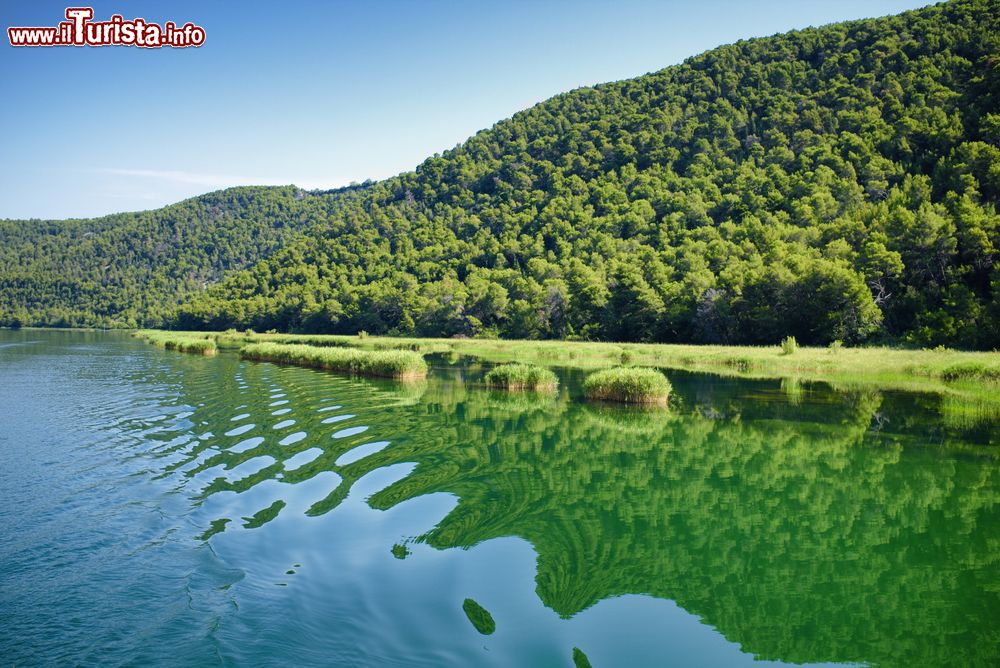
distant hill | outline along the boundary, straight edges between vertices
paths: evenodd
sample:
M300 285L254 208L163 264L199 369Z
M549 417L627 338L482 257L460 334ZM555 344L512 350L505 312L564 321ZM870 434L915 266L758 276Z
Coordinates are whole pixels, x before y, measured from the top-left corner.
M748 343L773 343L790 334L803 343L882 341L984 348L1000 347L1000 215L1000 0L956 0L896 16L843 23L724 46L644 77L567 92L517 114L400 177L344 191L303 196L292 189L236 189L153 212L62 223L0 223L0 313L34 324L165 324L176 327L415 334Z
M0 322L30 325L124 327L163 325L184 296L218 282L229 271L245 268L265 259L302 229L320 220L328 202L293 188L240 187L205 195L154 211L111 215L96 219L57 221L0 221Z

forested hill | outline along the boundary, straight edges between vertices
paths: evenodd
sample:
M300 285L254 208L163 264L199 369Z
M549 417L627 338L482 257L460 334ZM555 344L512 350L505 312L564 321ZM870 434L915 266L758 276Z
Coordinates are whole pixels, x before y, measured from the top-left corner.
M352 191L282 201L280 216L300 222L304 233L274 236L282 248L246 270L229 271L219 284L200 292L201 284L252 258L224 265L208 263L177 287L198 290L166 323L178 327L417 334L671 341L771 343L790 334L807 343L879 341L986 348L1000 347L1000 215L1000 0L958 0L897 16L839 24L721 47L654 74L559 95L500 123L407 174ZM44 247L44 259L25 267L17 253L3 248L0 309L22 299L10 286L11 272L49 265L54 270L28 285L59 281L74 248L55 245L58 235ZM239 223L275 234L266 206L239 213L225 233L242 234ZM145 271L123 259L121 270L145 291ZM93 314L113 318L113 305L99 303L103 293L95 291ZM167 312L143 305L136 313L150 323ZM226 236L205 243L246 243ZM157 281L147 292L160 295L166 286ZM26 319L48 318L32 306Z
M241 187L205 195L154 211L113 215L95 219L59 221L0 221L0 324L119 327L163 325L184 296L218 282L227 271L251 266L274 252L298 230L310 227L328 216L329 202L292 187L275 188Z

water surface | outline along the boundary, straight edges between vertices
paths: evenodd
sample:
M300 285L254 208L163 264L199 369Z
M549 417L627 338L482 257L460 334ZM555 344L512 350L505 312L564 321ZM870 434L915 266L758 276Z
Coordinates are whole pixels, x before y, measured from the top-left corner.
M463 359L435 358L427 383L401 384L238 360L232 353L205 358L164 351L117 334L19 330L0 334L0 656L13 665L216 665L572 666L576 647L596 666L864 663L892 666L996 665L1000 658L1000 470L996 423L948 420L940 397L872 391L836 391L824 385L669 373L676 391L668 413L586 405L579 398L580 373L562 370L558 395L498 394L477 386L488 366ZM490 612L496 631L483 635L462 609L469 598Z

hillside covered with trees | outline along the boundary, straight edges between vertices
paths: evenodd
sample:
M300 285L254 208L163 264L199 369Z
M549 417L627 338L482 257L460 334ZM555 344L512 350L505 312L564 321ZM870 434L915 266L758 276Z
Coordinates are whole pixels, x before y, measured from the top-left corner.
M292 187L277 188L245 187L216 192L153 211L119 214L88 220L46 221L0 221L0 324L62 326L127 327L165 325L182 297L216 283L229 271L251 266L270 255L298 231L326 219L328 201Z
M562 94L522 112L397 178L332 193L304 193L293 188L228 190L153 212L67 222L0 222L0 317L32 324L165 325L174 327L420 335L746 343L773 343L791 334L803 343L888 342L992 349L1000 346L1000 215L1000 0L957 0L896 16L833 25L723 46L653 74Z

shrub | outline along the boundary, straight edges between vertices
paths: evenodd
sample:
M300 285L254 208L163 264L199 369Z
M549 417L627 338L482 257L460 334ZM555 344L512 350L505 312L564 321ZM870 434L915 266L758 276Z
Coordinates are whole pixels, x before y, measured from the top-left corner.
M971 379L995 381L1000 381L1000 365L989 365L979 362L967 362L950 365L943 370L941 375L943 379L951 381L965 379Z
M258 343L245 346L240 350L241 357L247 359L276 362L369 376L403 379L416 379L426 377L428 368L423 356L416 352L404 350L365 350L335 347L323 347L295 344Z
M672 388L666 377L657 369L634 367L601 370L588 376L584 383L584 391L587 398L592 400L609 401L629 403L666 404Z
M519 364L505 364L494 368L487 373L484 379L487 385L493 388L512 390L552 390L558 386L558 378L551 370L533 365Z
M843 341L838 339L831 342L828 347L830 354L836 354L841 350L843 346Z
M795 353L798 349L798 345L796 340L794 336L788 336L781 341L782 355L790 355Z

